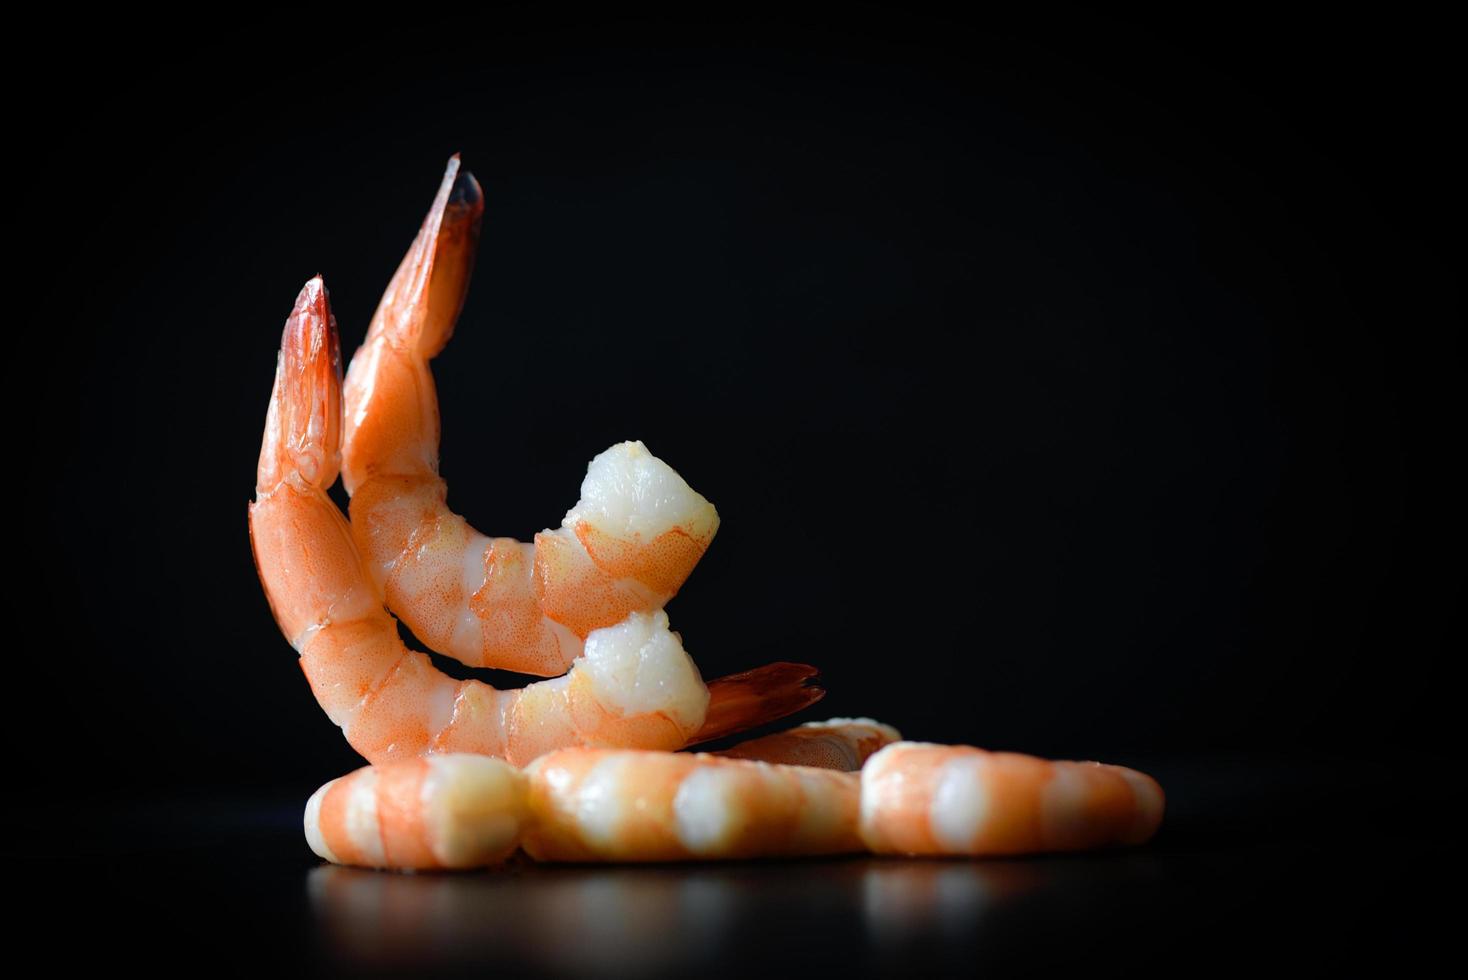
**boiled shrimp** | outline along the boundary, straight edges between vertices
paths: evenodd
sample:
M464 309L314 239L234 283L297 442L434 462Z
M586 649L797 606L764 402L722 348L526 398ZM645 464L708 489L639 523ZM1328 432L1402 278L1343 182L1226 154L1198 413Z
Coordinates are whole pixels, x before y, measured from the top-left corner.
M376 582L366 570L344 516L326 494L338 471L340 431L340 358L336 330L325 288L319 276L305 285L286 324L257 473L256 498L248 513L256 565L279 627L301 656L300 662L319 703L355 749L374 764L430 753L474 752L522 763L554 748L586 744L671 749L682 747L699 733L711 704L710 693L663 612L630 614L622 623L590 633L582 655L567 675L514 690L498 690L477 680L453 680L403 644ZM726 686L726 704L714 729L719 735L748 717L761 717L761 705L748 706L763 677L742 677ZM789 697L795 689L787 684L780 691Z
M1050 761L1016 753L990 752L971 747L900 742L885 747L869 759L861 772L861 836L868 847L878 854L991 856L1079 850L1146 842L1156 831L1163 816L1164 796L1152 777L1125 767L1089 762Z
M429 648L472 666L496 667L545 676L559 675L571 666L592 631L619 623L632 613L659 610L677 591L709 545L720 523L716 509L639 441L617 444L591 460L578 500L558 527L540 532L532 544L481 534L447 506L447 486L438 473L440 422L430 361L448 342L463 303L473 265L483 210L481 188L455 156L450 160L432 207L385 293L348 371L342 472L356 541L389 606Z
M520 770L498 759L472 754L453 754L417 758L378 767L368 766L321 786L307 802L304 824L308 844L317 856L336 864L409 870L468 869L499 863L516 851L529 817L527 779Z

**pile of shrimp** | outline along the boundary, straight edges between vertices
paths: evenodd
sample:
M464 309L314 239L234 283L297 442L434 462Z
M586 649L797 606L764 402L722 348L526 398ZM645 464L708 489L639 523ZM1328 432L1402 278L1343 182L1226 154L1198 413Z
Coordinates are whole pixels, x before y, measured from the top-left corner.
M678 751L796 713L823 696L810 665L776 662L706 683L664 610L709 546L720 524L716 508L638 441L617 444L591 460L576 506L531 543L484 535L451 510L438 468L439 416L430 362L448 342L466 295L484 212L482 190L454 156L427 216L390 283L343 380L337 327L321 277L306 282L285 324L249 517L253 555L271 609L324 712L370 765L321 786L305 807L305 838L316 855L334 863L399 870L479 868L499 864L520 850L540 861L663 861L851 853L973 856L1025 854L1139 844L1152 837L1161 821L1164 795L1153 778L1123 767L906 741L892 727L864 718L810 723L713 754ZM399 638L398 618L430 649L470 666L501 668L548 678L511 691L447 676ZM327 494L339 475L351 499L347 516Z

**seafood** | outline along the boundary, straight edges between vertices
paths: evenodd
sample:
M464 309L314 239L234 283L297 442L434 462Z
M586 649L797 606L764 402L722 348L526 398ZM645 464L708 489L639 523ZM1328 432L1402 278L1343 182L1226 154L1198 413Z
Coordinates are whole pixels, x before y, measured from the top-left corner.
M815 671L800 665L777 664L706 686L663 612L633 613L617 625L592 632L570 673L516 690L498 690L477 680L456 681L436 669L426 655L406 648L359 554L346 519L325 492L337 475L341 429L340 358L336 329L324 284L318 276L304 286L286 323L257 472L256 498L248 513L255 562L278 625L301 656L300 663L319 702L356 750L374 764L429 753L474 752L523 763L553 748L585 744L674 749L700 738L714 738L803 707L820 695L803 684Z
M859 774L816 767L778 764L705 754L578 747L558 750L537 758L520 772L499 762L471 756L443 756L365 768L318 789L305 809L306 836L314 852L333 863L409 869L469 867L498 863L513 851L515 834L527 854L540 861L669 861L854 853L960 856L1017 855L1143 843L1157 830L1164 801L1155 781L1133 770L1096 763L1058 762L967 747L897 742L876 753Z
M440 427L436 391L429 363L448 342L463 303L473 264L484 204L479 184L451 158L431 209L385 293L346 376L342 470L356 542L389 607L429 648L472 666L496 667L545 676L561 675L571 666L591 631L619 623L632 613L659 610L679 589L709 545L720 523L716 509L639 441L618 443L592 459L578 500L557 528L537 533L533 544L481 534L447 507L447 486L438 473Z
M474 754L449 754L410 759L377 767L367 766L323 785L308 800L304 820L307 842L315 854L335 864L419 870L476 868L501 862L516 850L529 817L526 778L520 770L500 760Z
M1016 753L990 752L972 747L899 742L883 748L868 760L861 773L861 834L867 846L876 853L918 855L1014 855L1143 843L1155 833L1163 816L1164 795L1154 779L1135 770L1092 762L1054 762Z
M903 741L896 729L864 718L811 723L711 754L670 752L790 714L821 698L809 665L778 662L706 684L661 607L680 589L719 527L717 510L640 442L623 442L592 459L577 505L532 544L483 536L447 508L447 488L438 474L439 416L429 363L450 337L467 289L483 207L479 187L454 156L420 232L387 289L344 387L336 326L320 276L305 284L285 325L249 514L252 550L270 606L321 706L370 765L323 785L308 801L303 824L311 850L332 863L407 869L458 869L501 863L518 849L544 861L652 861L822 854L1009 855L1139 844L1156 833L1165 803L1152 778L1122 767ZM399 639L395 612L432 648L472 666L493 666L552 677L513 691L449 677ZM350 522L326 494L339 474L351 495Z
M773 763L851 771L860 770L867 758L886 745L900 740L900 733L891 726L865 718L835 718L824 721L809 722L795 728L743 742L729 749L711 754L731 758L756 760Z

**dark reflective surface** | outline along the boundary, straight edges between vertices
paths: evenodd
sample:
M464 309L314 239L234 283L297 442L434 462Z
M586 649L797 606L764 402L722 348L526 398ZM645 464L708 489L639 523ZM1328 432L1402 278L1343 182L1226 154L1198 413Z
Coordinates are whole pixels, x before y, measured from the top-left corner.
M680 973L728 959L737 951L774 962L813 925L845 935L868 937L867 951L896 967L913 950L934 943L978 953L996 909L1045 883L1040 866L1021 862L975 863L855 859L791 864L711 865L689 867L525 868L499 875L397 875L323 866L308 873L307 887L321 942L329 958L345 965L394 968L471 968L493 962L525 963L571 974L593 974L608 968L637 973ZM1105 875L1119 882L1156 872L1153 858L1130 854L1113 862Z
M197 977L299 974L712 976L945 973L1165 976L1415 972L1461 930L1440 891L1457 885L1459 693L1448 677L1462 596L1460 483L1449 469L1460 441L1461 198L1448 30L1424 18L1125 16L1048 8L1028 27L985 8L982 24L851 3L830 18L689 9L679 21L495 4L490 25L397 17L374 45L338 20L268 25L254 12L197 43L82 29L28 32L49 72L18 87L21 329L11 331L19 505L12 722L10 795L1 811L11 947L54 973L80 962ZM914 737L1140 765L1167 787L1170 812L1158 841L1138 852L980 864L856 860L657 868L531 868L449 878L322 871L301 841L300 806L317 784L361 764L317 706L260 590L244 523L283 314L305 277L325 273L348 350L360 339L448 154L458 150L483 182L492 214L461 328L436 366L451 503L483 530L528 538L567 506L589 458L616 440L642 438L717 503L726 523L673 612L706 678L791 657L819 664L831 694L813 717L872 713ZM1184 757L1157 769L1132 752Z

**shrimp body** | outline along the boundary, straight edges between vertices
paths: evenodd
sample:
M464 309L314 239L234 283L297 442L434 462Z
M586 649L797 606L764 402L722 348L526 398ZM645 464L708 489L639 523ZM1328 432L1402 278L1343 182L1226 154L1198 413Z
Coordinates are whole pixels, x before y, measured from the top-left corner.
M546 861L658 861L849 853L864 849L857 831L860 784L855 776L826 769L779 765L693 753L591 749L576 749L552 752L527 766L531 818L522 845L534 859Z
M1054 762L1016 753L990 752L971 747L898 742L884 748L869 759L861 772L861 836L874 853L918 855L1014 855L1143 843L1155 833L1163 815L1164 797L1153 778L1128 768L1091 762Z
M436 391L429 362L449 340L466 293L484 209L479 184L452 157L430 211L383 297L346 377L343 473L356 541L389 606L431 649L473 666L490 666L545 676L561 675L580 654L589 632L619 623L632 613L659 610L677 591L711 542L720 521L715 508L639 441L616 444L591 461L579 499L556 528L537 533L533 544L481 534L447 507L447 486L438 473L440 427Z
M756 760L785 765L795 765L846 771L859 771L869 756L883 747L900 739L900 734L894 727L866 718L836 718L825 721L809 722L795 728L743 742L729 749L712 754L728 758Z
M685 745L700 730L711 696L663 612L639 613L589 636L581 659L566 676L503 692L476 680L457 681L434 668L427 656L404 647L377 585L360 559L349 524L325 492L337 474L340 430L340 355L326 291L318 276L304 287L286 324L257 475L256 499L250 508L250 530L257 568L280 629L301 655L300 663L320 704L358 752L374 763L431 753L474 752L522 763L556 747L587 744L672 749Z
M476 868L501 862L517 849L528 817L526 778L520 770L504 762L479 755L453 754L408 760L379 767L368 766L325 784L310 797L304 815L305 836L313 852L328 862L366 867L426 870Z

